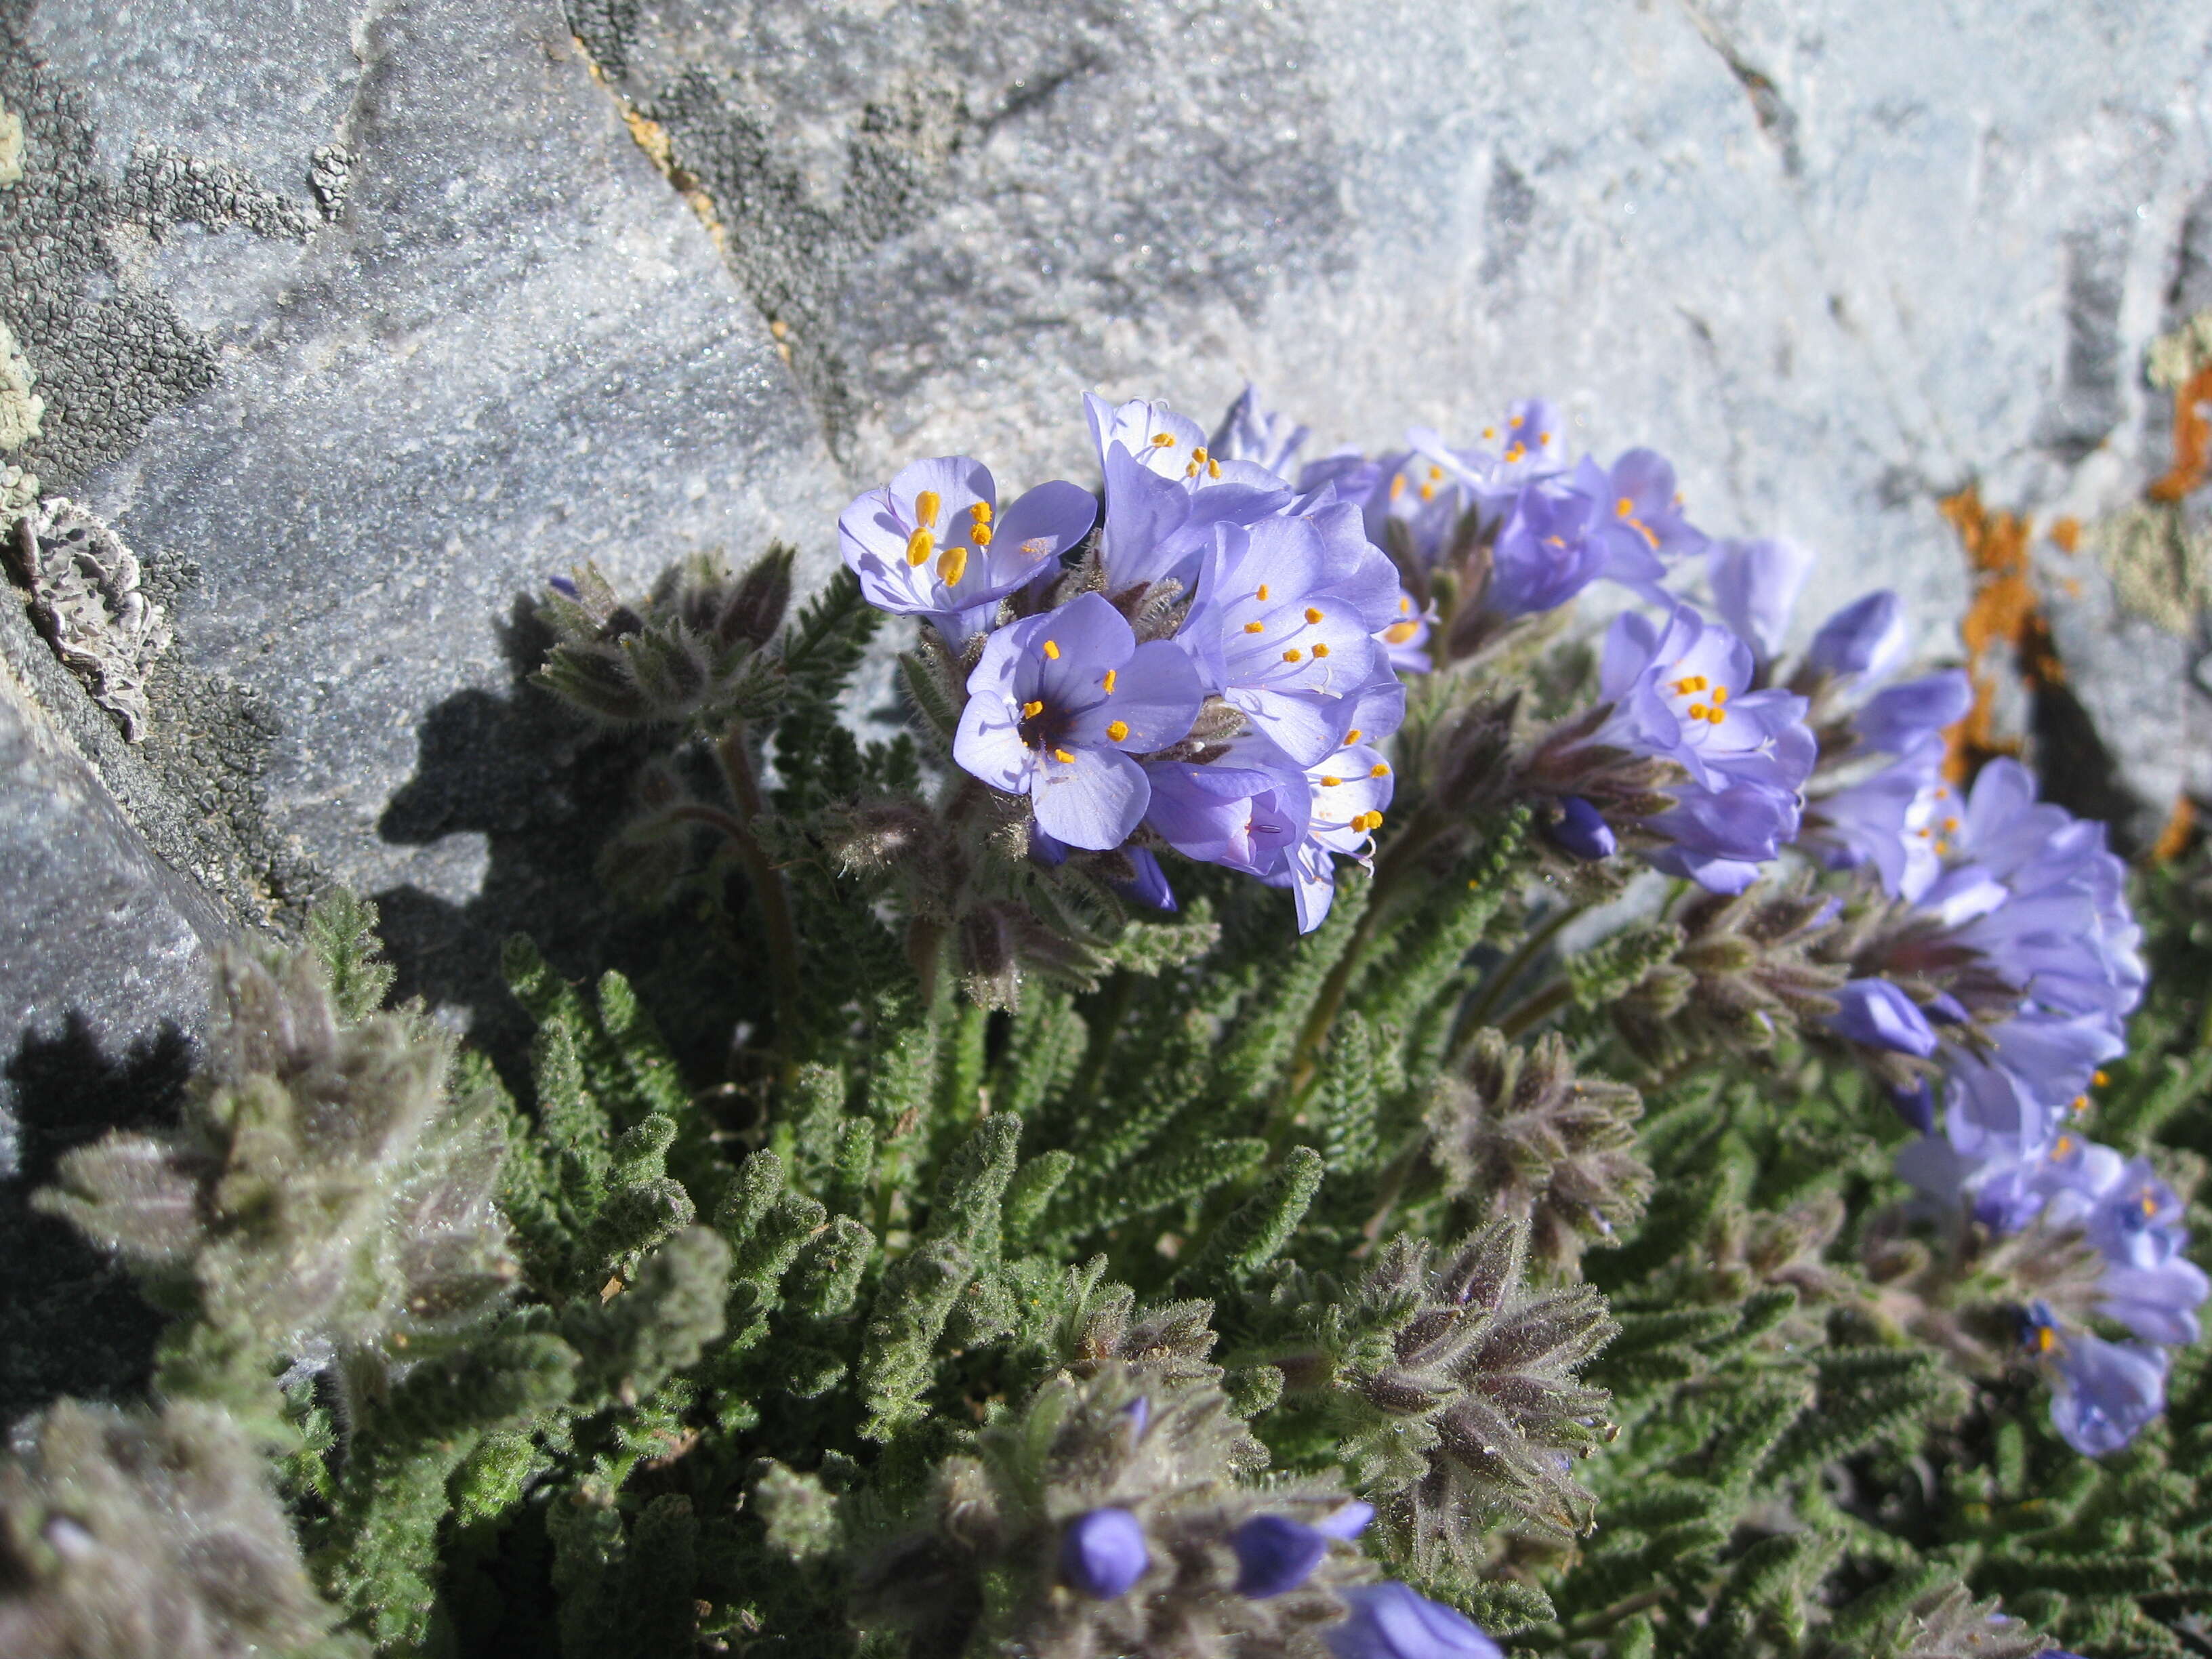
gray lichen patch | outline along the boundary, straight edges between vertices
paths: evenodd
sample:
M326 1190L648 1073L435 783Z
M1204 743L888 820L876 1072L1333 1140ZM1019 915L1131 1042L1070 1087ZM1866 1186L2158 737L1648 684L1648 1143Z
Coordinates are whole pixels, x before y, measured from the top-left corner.
M125 226L156 238L173 224L240 225L258 234L298 240L313 227L308 210L261 187L236 170L151 144L137 149L117 180L100 166L84 99L33 59L26 42L28 7L0 4L0 98L26 135L17 151L21 178L0 192L0 319L13 331L45 399L41 428L23 446L19 464L52 488L68 488L134 447L150 420L206 390L217 374L215 350L118 258L116 229Z
M17 451L39 434L45 407L44 400L33 391L35 376L5 322L0 322L0 451Z
M141 590L139 562L112 529L94 514L64 497L52 497L22 517L16 526L14 551L21 574L32 595L32 612L63 662L75 672L100 704L120 719L127 738L135 742L143 736L149 720L145 679L153 662L171 643L172 634L165 612Z

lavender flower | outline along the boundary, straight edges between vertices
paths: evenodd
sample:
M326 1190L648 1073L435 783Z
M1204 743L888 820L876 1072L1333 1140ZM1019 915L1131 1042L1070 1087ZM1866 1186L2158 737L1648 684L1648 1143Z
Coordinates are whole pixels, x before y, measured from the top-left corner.
M1585 457L1573 474L1577 489L1593 499L1599 509L1592 534L1607 552L1604 573L1609 579L1650 591L1666 573L1666 560L1700 551L1708 545L1708 538L1685 518L1673 465L1655 451L1636 447L1622 453L1608 469Z
M1547 833L1553 842L1576 858L1593 861L1612 856L1618 849L1618 837L1595 806L1580 797L1566 797L1559 801L1559 818L1547 826Z
M966 456L920 461L905 468L887 485L857 497L839 517L843 562L858 576L868 601L884 611L929 618L957 642L988 626L1000 599L1058 570L1058 556L1083 540L1097 517L1091 493L1063 480L1039 485L999 514L994 481L987 467Z
M2053 1426L2068 1443L2086 1455L2099 1456L2124 1448L2163 1409L2166 1358L2164 1350L2141 1343L2112 1343L2086 1332L2061 1330L2048 1308L2039 1303L2030 1309L2022 1322L2022 1345L2052 1382L2051 1415Z
M1295 761L1310 763L1337 746L1348 720L1347 697L1389 671L1373 635L1392 623L1401 596L1393 568L1362 534L1355 508L1333 505L1310 517L1277 516L1248 526L1222 526L1198 586L1196 601L1177 636L1196 662L1205 690L1221 695Z
M1833 994L1838 1007L1829 1021L1832 1028L1852 1042L1924 1058L1935 1052L1938 1040L1924 1013L1901 989L1884 979L1860 979L1847 982Z
M1678 605L1662 626L1632 612L1616 618L1606 639L1600 686L1612 709L1586 743L1673 763L1683 774L1668 808L1641 821L1669 844L1648 855L1655 865L1723 892L1741 891L1796 832L1800 809L1798 789L1811 769L1815 744L1802 721L1806 701L1781 690L1751 690L1753 664L1750 649L1726 628Z
M1161 750L1187 734L1203 702L1195 672L1182 648L1169 640L1138 645L1127 622L1102 596L1087 592L1054 611L1018 622L992 634L968 683L969 698L955 735L954 758L965 770L996 788L1031 797L1039 828L1070 847L1103 851L1120 846L1144 816L1152 792L1145 772L1130 756Z
M1455 1610L1422 1597L1401 1582L1354 1586L1341 1594L1349 1612L1344 1622L1327 1631L1327 1639L1336 1659L1503 1659L1503 1650L1477 1626Z
M1765 662L1779 657L1796 605L1815 559L1810 551L1786 540L1766 539L1752 541L1723 540L1707 550L1708 579L1720 617Z
M1194 586L1219 525L1243 526L1288 512L1297 501L1288 485L1265 467L1251 461L1214 456L1197 424L1155 401L1135 400L1115 408L1086 393L1086 414L1099 454L1107 502L1099 552L1109 592L1116 594L1172 580L1187 590Z
M1237 1592L1258 1600L1286 1593L1304 1583L1325 1555L1330 1540L1355 1538L1374 1516L1373 1506L1356 1501L1346 1504L1310 1526L1279 1514L1265 1513L1251 1517L1231 1532L1230 1541L1240 1565Z
M1503 617L1518 617L1553 610L1574 597L1607 569L1613 553L1607 536L1603 509L1596 497L1562 478L1532 483L1517 492L1496 536L1491 582L1483 599L1487 607Z
M1249 383L1225 414L1208 446L1209 458L1224 464L1250 463L1282 479L1289 479L1292 463L1309 434L1309 429L1285 416L1260 408L1255 389Z
M1858 676L1872 680L1884 678L1902 657L1908 642L1900 605L1893 591L1878 590L1845 606L1824 622L1807 651L1807 664L1814 670L1832 676Z
M1125 1594L1142 1577L1151 1564L1142 1525L1134 1513L1124 1508L1109 1507L1090 1510L1069 1522L1061 1535L1060 1559L1061 1576L1071 1586L1095 1600L1111 1601Z

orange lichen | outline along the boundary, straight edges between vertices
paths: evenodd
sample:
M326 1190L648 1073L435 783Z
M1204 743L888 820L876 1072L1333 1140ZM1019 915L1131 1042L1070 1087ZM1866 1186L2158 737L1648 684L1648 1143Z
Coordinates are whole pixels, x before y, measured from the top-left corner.
M2051 540L2070 556L2078 551L2081 527L2079 520L2071 516L2062 516L2053 522L2050 533Z
M2193 803L2186 794L2177 796L2168 819L2149 852L2148 857L2154 862L2166 862L2179 857L2188 848L2195 829L2196 813Z
M2176 502L2207 483L2208 469L2212 469L2212 362L2197 369L2175 392L2172 421L2173 461L2169 471L2148 488L2148 495L2153 501Z
M1947 734L1950 749L1945 769L1954 781L1965 781L1988 757L2018 752L2019 741L1999 733L1994 726L1996 695L2006 655L2029 687L2063 683L2064 677L2033 580L2030 552L2033 521L2024 516L1984 507L1977 486L1971 484L1940 502L1941 510L1959 533L1972 573L1973 592L1961 628L1975 698L1966 717Z

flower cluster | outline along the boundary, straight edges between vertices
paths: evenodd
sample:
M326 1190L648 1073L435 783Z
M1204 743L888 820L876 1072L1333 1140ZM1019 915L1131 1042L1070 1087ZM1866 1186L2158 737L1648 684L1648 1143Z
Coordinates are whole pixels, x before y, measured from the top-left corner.
M1305 431L1261 409L1249 388L1212 436L1159 402L1085 400L1103 501L1065 481L1039 485L1000 512L991 472L966 456L921 461L854 502L839 520L844 559L871 604L925 623L959 668L952 758L967 774L1030 805L1032 854L1051 864L1071 850L1125 854L1137 868L1136 896L1173 906L1154 848L1237 870L1294 892L1301 930L1316 928L1330 909L1337 860L1368 860L1396 787L1383 747L1405 718L1404 674L1430 671L1444 590L1457 595L1445 656L1462 659L1603 577L1658 599L1671 562L1708 544L1684 516L1671 465L1650 450L1570 461L1560 413L1540 400L1516 404L1478 447L1457 450L1421 430L1392 455L1331 455L1290 473ZM1624 617L1607 650L1606 708L1571 746L1586 758L1656 762L1666 788L1636 820L1656 863L1717 886L1736 884L1793 836L1813 748L1798 696L1750 686L1752 655L1726 629L1676 605L1662 625ZM1595 857L1617 844L1595 806L1553 790L1568 845Z

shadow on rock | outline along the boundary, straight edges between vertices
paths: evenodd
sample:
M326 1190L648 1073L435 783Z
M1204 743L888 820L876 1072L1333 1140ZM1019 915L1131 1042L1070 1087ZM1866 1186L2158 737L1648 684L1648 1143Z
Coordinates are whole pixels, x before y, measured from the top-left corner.
M572 981L588 981L611 968L631 978L692 1078L703 1081L720 1076L733 1020L749 1016L728 966L677 954L678 940L696 944L701 933L611 894L599 870L606 845L631 811L632 780L655 743L648 733L597 731L526 679L551 643L528 598L518 598L501 633L514 684L506 696L471 689L434 706L420 724L417 772L392 798L378 826L386 842L424 846L453 833L474 832L487 837L489 862L480 892L459 906L405 884L375 894L387 956L398 971L395 996L419 995L433 1006L465 1012L472 1040L489 1054L518 1097L527 1099L528 1048L533 1028L500 975L501 944L512 933L528 933L551 964Z
M0 1302L0 1425L9 1425L59 1395L115 1396L143 1388L163 1316L139 1297L126 1271L64 1223L30 1209L30 1195L52 1182L61 1156L117 1128L144 1127L173 1121L192 1065L192 1048L182 1033L169 1024L118 1060L105 1054L84 1018L72 1013L57 1036L27 1035L5 1069L18 1127L18 1167L0 1188L0 1259L9 1265L9 1292Z

